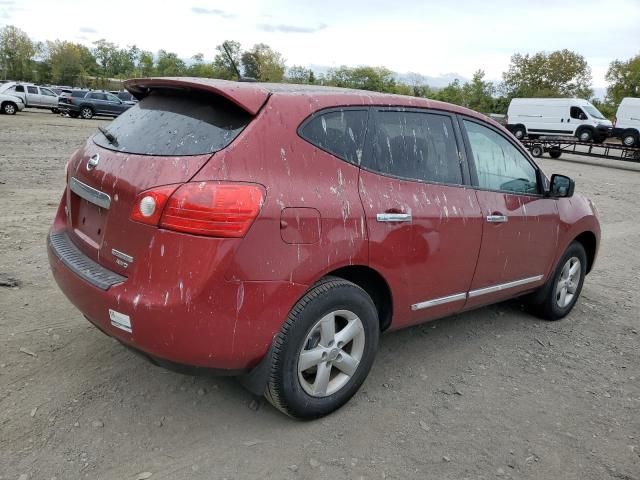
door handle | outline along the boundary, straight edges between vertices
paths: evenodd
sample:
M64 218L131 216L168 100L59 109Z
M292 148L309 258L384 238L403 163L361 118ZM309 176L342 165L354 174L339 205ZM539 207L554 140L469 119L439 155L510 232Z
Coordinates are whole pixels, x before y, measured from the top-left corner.
M405 213L378 213L376 216L376 220L379 222L412 222L412 215Z
M504 223L508 221L508 217L506 215L498 214L487 215L486 219L488 223Z

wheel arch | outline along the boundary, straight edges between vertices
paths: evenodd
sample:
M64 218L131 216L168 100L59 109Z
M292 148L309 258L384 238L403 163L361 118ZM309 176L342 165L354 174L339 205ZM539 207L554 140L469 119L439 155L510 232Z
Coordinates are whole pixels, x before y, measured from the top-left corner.
M587 257L587 263L586 273L590 272L594 263L597 249L597 241L596 236L593 232L589 231L584 231L575 237L573 241L581 244L585 250Z
M372 299L378 312L381 332L387 329L391 326L393 314L393 297L388 283L380 273L368 266L362 265L348 265L326 273L323 277L329 276L338 277L351 282L357 285L368 293Z

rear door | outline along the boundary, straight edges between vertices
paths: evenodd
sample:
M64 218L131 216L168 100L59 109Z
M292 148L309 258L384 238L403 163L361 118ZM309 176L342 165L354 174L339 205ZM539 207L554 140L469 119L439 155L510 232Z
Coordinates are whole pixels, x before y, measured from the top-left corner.
M522 149L499 129L476 119L465 118L461 121L469 153L472 180L482 212L484 226L480 253L467 304L468 308L501 300L541 284L550 268L556 252L559 222L555 200L543 196L544 177Z
M468 172L454 117L442 111L394 109L372 107L360 174L359 191L366 215L369 242L370 264L386 278L391 287L394 306L394 328L449 314L462 308L471 282L480 246L482 226L481 212L473 190L467 187Z
M90 101L90 102L93 107L95 114L106 114L110 112L107 107L105 94L100 92L90 92L85 98Z

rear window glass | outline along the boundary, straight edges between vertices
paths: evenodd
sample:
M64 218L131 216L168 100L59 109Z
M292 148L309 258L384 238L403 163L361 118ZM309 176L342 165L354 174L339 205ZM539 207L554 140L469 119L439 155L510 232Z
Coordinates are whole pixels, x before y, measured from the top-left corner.
M338 110L318 114L302 126L300 132L301 136L314 145L342 159L359 166L362 152L362 148L367 122L368 110Z
M100 132L94 138L95 143L105 148L129 153L138 154L170 156L197 155L219 151L231 143L251 120L250 115L225 99L204 94L187 95L174 92L155 91L114 120L106 129L115 139L112 143Z
M416 112L378 111L375 118L375 125L371 143L371 151L363 163L365 167L378 172L408 179L458 185L463 183L458 150L451 117L444 115Z

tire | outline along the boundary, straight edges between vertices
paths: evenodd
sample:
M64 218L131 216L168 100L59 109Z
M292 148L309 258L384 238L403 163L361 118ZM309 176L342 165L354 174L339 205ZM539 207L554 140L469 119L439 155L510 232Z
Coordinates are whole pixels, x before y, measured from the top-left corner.
M576 133L576 137L578 138L580 142L589 142L593 141L594 137L593 132L591 129L587 128L582 128L584 129L579 129Z
M9 115L14 115L17 113L18 109L16 104L12 102L8 101L2 104L1 109L2 113Z
M316 418L329 414L343 405L355 394L369 373L376 354L380 330L377 311L372 299L363 289L351 282L335 277L328 277L309 289L291 310L285 323L275 339L270 373L265 394L266 399L275 407L289 416L304 419ZM346 343L342 344L341 336Z
M536 158L538 158L542 156L544 152L544 148L540 145L534 145L531 149L531 155Z
M625 131L622 137L622 142L624 146L628 147L632 147L636 146L639 142L639 140L640 136L638 132L631 130L629 131Z
M514 128L513 133L516 139L521 140L525 138L526 134L526 130L524 126L520 125L519 125Z
M91 119L94 115L93 109L90 107L86 106L81 108L80 113L80 117L86 120L87 120Z
M587 257L583 246L577 242L573 242L567 249L559 261L553 274L548 281L534 297L532 307L540 318L552 321L561 319L568 315L579 298L583 286L587 265Z
M552 148L549 152L549 154L551 158L556 159L560 158L562 154L562 150L558 148Z

